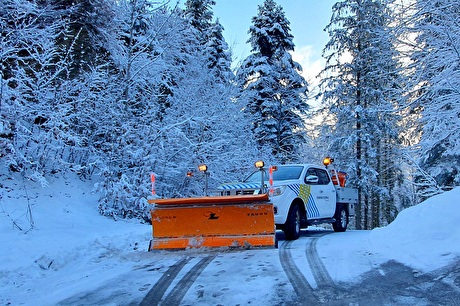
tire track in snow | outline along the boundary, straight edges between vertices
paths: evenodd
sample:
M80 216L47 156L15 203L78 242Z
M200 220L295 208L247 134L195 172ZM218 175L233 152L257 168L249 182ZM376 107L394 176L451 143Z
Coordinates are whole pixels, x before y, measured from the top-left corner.
M314 304L318 302L313 293L313 289L304 276L293 260L291 252L290 247L293 241L285 241L279 249L279 254L282 267L286 274L298 297L299 302L302 304Z
M180 272L193 257L185 257L169 268L147 294L139 305L178 305L181 301L187 292L202 272L217 255L211 255L203 258L188 271L178 282L165 298L164 295L175 279Z
M144 306L153 305L158 305L163 297L166 291L178 274L182 269L191 259L191 257L184 257L175 264L168 269L153 287L147 294L141 302L140 305Z
M323 234L323 235L315 237L307 240L310 242L306 244L306 253L307 261L309 265L318 288L327 287L334 287L334 282L329 274L322 261L317 251L316 245L319 238L327 234Z
M217 255L211 255L213 256L208 256L201 259L175 286L162 302L162 304L167 305L179 305L179 304L187 292L202 272Z

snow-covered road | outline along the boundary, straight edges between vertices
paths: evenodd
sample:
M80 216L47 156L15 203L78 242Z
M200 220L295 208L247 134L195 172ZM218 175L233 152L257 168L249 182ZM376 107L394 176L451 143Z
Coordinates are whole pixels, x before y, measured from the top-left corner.
M60 302L59 305L216 305L371 305L460 305L460 264L457 263L429 273L424 273L394 261L387 261L368 252L360 255L355 249L359 240L368 236L370 232L349 231L340 235L344 243L354 247L343 249L341 255L329 251L330 238L339 235L329 230L311 230L302 232L302 237L295 241L284 241L282 233L278 232L280 249L219 250L156 251L148 254L133 270L108 280L102 285L77 294ZM356 275L352 280L348 269L357 266ZM333 278L329 271L336 271Z
M70 178L52 180L49 187L41 188L32 183L14 179L4 180L0 195L0 305L152 305L161 303L165 305L301 305L305 304L344 305L460 305L460 211L459 207L460 187L402 211L391 225L371 231L349 231L335 234L331 229L311 228L295 241L285 241L282 232L278 232L279 248L244 250L201 249L146 252L151 236L151 227L134 220L114 221L99 215L97 211L97 196L91 193L92 183Z

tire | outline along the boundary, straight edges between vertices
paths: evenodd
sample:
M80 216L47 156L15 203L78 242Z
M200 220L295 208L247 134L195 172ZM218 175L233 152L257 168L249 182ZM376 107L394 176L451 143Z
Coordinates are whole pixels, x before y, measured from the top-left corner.
M285 222L284 229L285 239L288 240L297 240L300 236L300 210L298 206L299 205L292 205L289 211L286 223Z
M335 216L334 216L336 220L332 225L335 232L345 232L347 228L349 220L349 217L348 212L345 206L340 204L337 207L337 208Z

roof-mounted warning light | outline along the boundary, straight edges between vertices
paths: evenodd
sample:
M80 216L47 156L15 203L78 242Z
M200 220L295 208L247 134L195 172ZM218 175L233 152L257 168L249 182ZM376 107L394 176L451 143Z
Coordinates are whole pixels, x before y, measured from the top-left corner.
M334 162L334 159L330 157L325 157L323 160L323 164L327 167Z
M198 167L199 171L203 172L207 172L208 168L209 167L205 164L200 164Z
M211 174L208 171L208 166L205 164L200 164L198 167L199 171L204 173L205 179L205 186L204 193L205 191L205 196L208 196L208 176Z
M254 163L255 167L259 169L261 173L261 179L260 194L264 193L265 191L264 174L265 173L264 168L265 165L263 161L261 160L259 160Z
M264 167L264 162L261 160L257 161L254 163L254 164L256 168L261 169Z

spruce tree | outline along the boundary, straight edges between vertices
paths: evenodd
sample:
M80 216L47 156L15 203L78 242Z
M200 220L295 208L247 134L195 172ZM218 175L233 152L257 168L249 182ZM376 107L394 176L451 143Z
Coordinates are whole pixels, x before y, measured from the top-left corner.
M184 14L186 19L190 24L194 31L199 44L198 49L202 51L205 57L207 57L207 66L218 81L225 83L230 82L233 78L233 74L231 70L231 54L227 44L223 36L224 27L220 24L219 20L213 21L213 6L217 3L213 0L187 0L185 3L185 7Z
M170 127L164 131L162 138L164 145L163 158L166 162L156 168L162 178L159 186L167 196L176 196L203 195L203 185L200 179L202 174L197 174L196 168L199 163L207 163L211 172L210 184L215 186L224 181L240 179L249 160L250 165L257 159L255 145L249 132L249 121L241 111L241 106L233 99L236 93L233 81L234 76L231 70L231 54L223 36L223 27L218 20L213 21L212 7L216 1L202 0L194 0L185 2L184 16L190 31L184 34L188 42L179 48L187 60L179 61L182 69L173 75L174 85L170 86L171 94L168 99L170 107L165 110L163 124ZM191 179L183 175L190 170L196 173Z
M208 68L210 69L212 73L217 79L217 81L220 81L224 83L232 81L235 78L231 69L232 60L228 45L223 36L223 28L218 19L210 26L208 34L208 40L205 45L205 55L207 55Z
M245 59L239 69L237 77L241 90L240 98L246 105L245 109L252 117L252 130L260 148L269 147L273 155L281 162L298 161L301 155L300 148L305 141L303 132L304 126L304 121L302 117L308 109L306 102L307 83L300 74L301 66L293 60L289 52L294 51L293 37L290 33L290 24L284 13L283 8L271 0L266 0L258 9L258 15L252 18L252 25L249 30L250 37L248 41L251 45L252 54Z
M213 18L213 14L212 7L216 4L215 0L186 0L185 5L185 9L184 13L187 20L197 32L198 38L201 44L205 44L208 39L209 29L211 26Z
M401 170L398 119L398 105L403 103L403 86L405 82L400 73L400 69L393 43L395 39L389 27L391 19L387 1L373 0L348 0L334 4L331 22L326 28L331 38L324 50L327 65L322 73L322 99L325 121L322 140L330 145L329 151L350 175L350 182L359 188L359 204L356 208L356 228L373 228L379 226L382 221L391 223L394 213L398 183L401 179Z

